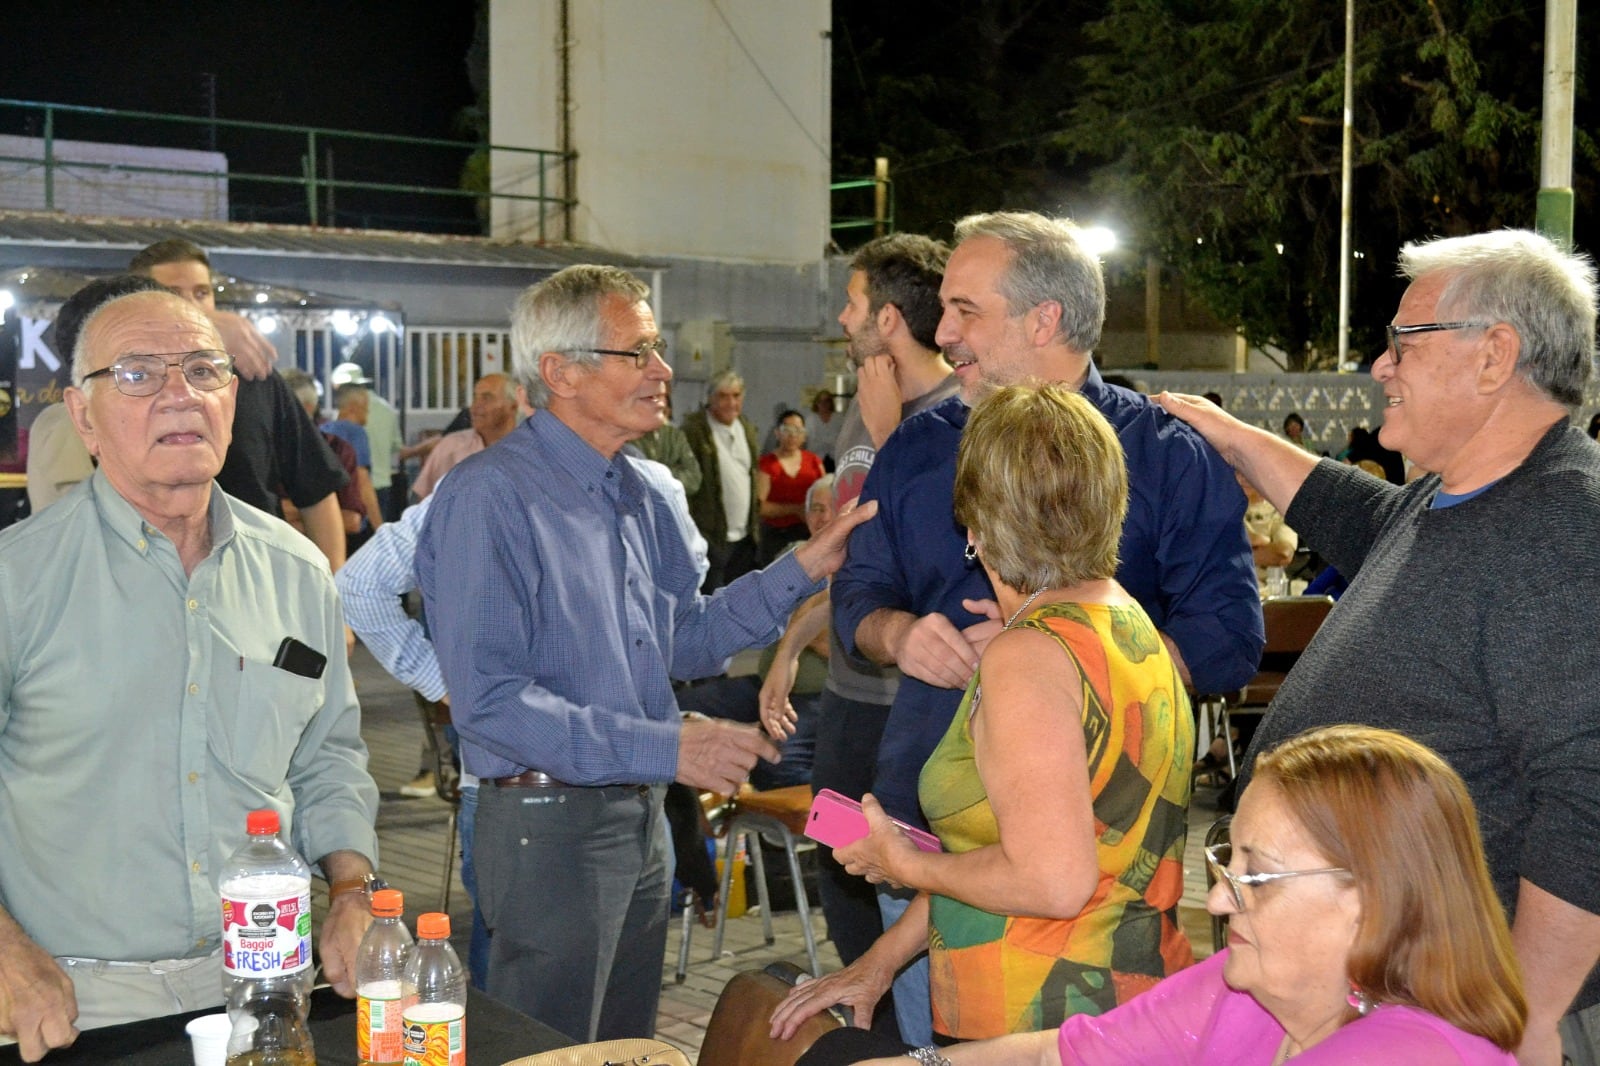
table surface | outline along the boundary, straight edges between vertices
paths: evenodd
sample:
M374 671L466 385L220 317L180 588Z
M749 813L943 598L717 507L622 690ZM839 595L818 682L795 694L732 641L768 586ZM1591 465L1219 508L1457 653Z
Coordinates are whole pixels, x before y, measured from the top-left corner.
M84 1031L71 1047L50 1052L43 1060L44 1066L87 1066L91 1064L117 1064L121 1066L188 1066L193 1060L184 1025L191 1019L212 1010ZM468 990L467 1066L498 1066L515 1058L576 1043L555 1030L473 989ZM357 1066L354 1000L345 1000L327 988L313 993L310 1022L318 1066ZM0 1064L20 1063L21 1059L14 1046L0 1047Z

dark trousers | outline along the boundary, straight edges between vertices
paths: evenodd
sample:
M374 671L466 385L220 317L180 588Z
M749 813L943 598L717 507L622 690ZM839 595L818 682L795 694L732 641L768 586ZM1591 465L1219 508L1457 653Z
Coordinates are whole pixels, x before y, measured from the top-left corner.
M824 688L819 706L816 751L811 783L815 792L828 788L856 800L871 788L876 767L877 752L890 707L848 699ZM844 964L848 966L864 954L884 931L875 887L864 879L847 873L826 847L818 847L818 887L829 933ZM898 1038L892 991L881 1000L874 1015L873 1031Z
M843 1066L878 1058L904 1056L911 1046L873 1030L864 1030L851 1027L831 1031L822 1035L805 1054L797 1060L796 1066Z
M743 540L712 542L708 539L708 571L701 588L702 593L708 594L747 573L758 568L758 551L754 536L748 534Z
M780 744L780 763L771 764L759 759L750 775L751 785L760 791L811 783L816 743L819 695L791 694L791 703L797 713L796 732ZM748 724L760 724L759 696L762 680L753 675L742 675L737 677L719 677L696 683L678 692L677 701L681 710Z
M474 855L483 911L490 930L488 993L580 1043L654 1034L668 919L670 872L663 806L664 786L531 789L502 789L485 780L480 792Z

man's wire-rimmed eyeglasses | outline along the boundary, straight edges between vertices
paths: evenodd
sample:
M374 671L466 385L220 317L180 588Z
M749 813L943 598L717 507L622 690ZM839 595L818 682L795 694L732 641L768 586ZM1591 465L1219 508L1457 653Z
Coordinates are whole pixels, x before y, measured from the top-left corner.
M588 353L633 359L636 369L644 370L648 365L652 356L659 356L665 362L668 350L667 342L662 337L654 340L645 342L633 349L625 350L594 348L564 350L562 354L571 354Z
M83 382L109 374L117 391L129 397L143 397L157 394L164 386L170 368L179 368L190 387L200 391L214 391L224 387L234 378L233 360L226 352L218 350L200 350L182 353L136 354L124 356L107 367L84 375ZM178 361L172 361L171 356L179 356Z
M1304 870L1249 874L1235 874L1226 866L1231 860L1231 844L1223 843L1204 848L1205 858L1215 876L1227 884L1236 910L1242 912L1246 910L1242 886L1254 886L1288 878L1326 874L1347 874L1351 872L1344 868L1323 868Z
M1408 335L1429 332L1451 331L1463 329L1487 328L1488 323L1462 321L1445 323L1431 323L1399 326L1391 324L1386 327L1389 348L1396 366L1401 362L1400 338Z

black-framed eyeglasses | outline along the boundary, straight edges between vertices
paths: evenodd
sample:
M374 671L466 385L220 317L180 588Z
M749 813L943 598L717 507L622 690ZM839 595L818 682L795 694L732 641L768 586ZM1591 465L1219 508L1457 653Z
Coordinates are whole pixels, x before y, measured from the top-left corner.
M1487 323L1467 321L1443 323L1431 323L1399 326L1391 324L1386 327L1389 348L1396 366L1401 362L1401 352L1398 344L1401 337L1413 334L1429 332L1451 331L1463 329L1487 328Z
M624 350L593 348L565 350L562 354L576 354L581 352L633 359L636 368L642 370L648 366L652 356L659 356L665 362L668 351L668 346L664 338L658 338L645 342L633 349Z
M226 352L218 350L200 350L182 353L136 354L125 356L109 366L84 375L84 381L109 374L117 391L132 398L154 395L164 387L170 367L180 368L189 386L200 391L214 391L224 387L234 378L233 360ZM170 356L181 356L176 362Z
M1349 874L1350 870L1343 868L1330 868L1250 874L1237 874L1228 869L1228 864L1231 860L1231 844L1222 843L1204 848L1205 858L1214 876L1226 883L1237 911L1244 912L1247 908L1244 900L1243 887L1265 884L1284 879L1305 876L1327 874Z

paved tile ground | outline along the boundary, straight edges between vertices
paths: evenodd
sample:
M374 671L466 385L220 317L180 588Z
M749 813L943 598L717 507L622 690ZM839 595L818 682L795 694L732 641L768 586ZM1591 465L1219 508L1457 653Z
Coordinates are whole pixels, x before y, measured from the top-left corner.
M358 647L352 662L363 709L363 731L371 753L370 768L382 794L378 825L384 877L405 893L408 924L414 926L416 915L439 907L449 807L437 798L403 799L397 790L417 773L423 737L422 726L410 692L385 675L364 648ZM693 1059L697 1056L711 1012L724 984L738 972L785 960L806 969L808 964L798 916L793 911L774 914L774 944L765 944L762 923L756 912L729 921L721 958L711 958L714 931L695 926L690 935L690 964L681 985L674 977L682 935L682 922L674 916L663 966L657 1036L683 1049ZM1204 910L1204 865L1200 849L1205 830L1216 815L1210 790L1200 789L1191 809L1183 904L1180 909L1185 930L1200 957L1211 954L1210 929ZM464 959L471 909L459 879L459 863L453 863L450 908L455 942ZM819 907L813 907L813 923L825 972L840 965ZM769 864L769 877L788 878Z

